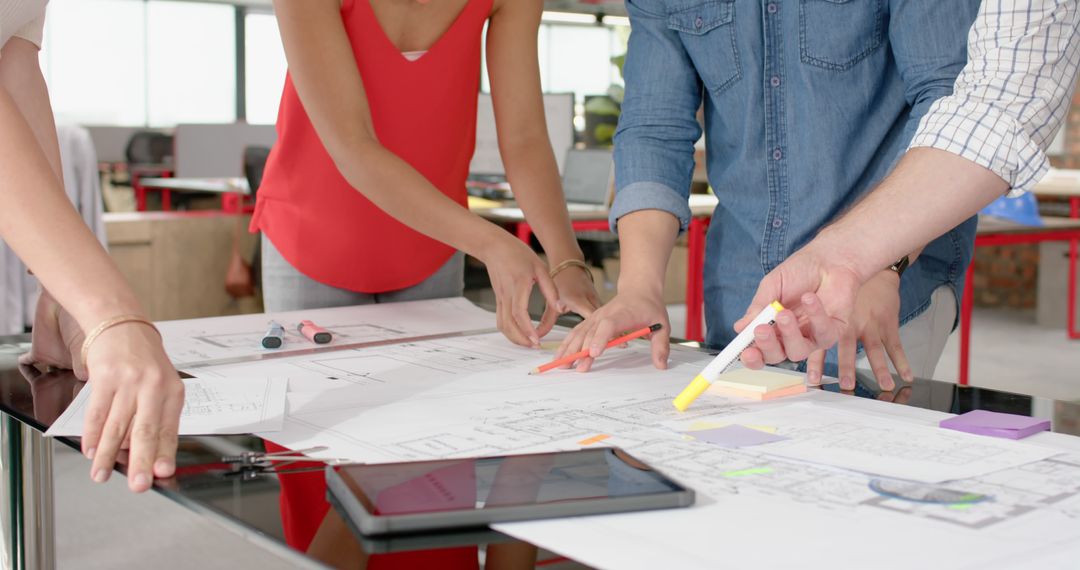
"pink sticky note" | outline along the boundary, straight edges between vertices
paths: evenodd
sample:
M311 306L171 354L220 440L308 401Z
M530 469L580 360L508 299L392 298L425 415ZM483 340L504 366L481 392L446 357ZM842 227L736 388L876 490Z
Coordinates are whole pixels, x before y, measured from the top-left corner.
M940 422L939 427L981 435L1013 439L1022 439L1040 431L1049 431L1051 424L1050 420L1043 420L1020 415L979 410L975 410Z
M702 441L725 447L735 448L759 445L789 439L783 436L737 425L729 425L718 428L685 432L685 434Z

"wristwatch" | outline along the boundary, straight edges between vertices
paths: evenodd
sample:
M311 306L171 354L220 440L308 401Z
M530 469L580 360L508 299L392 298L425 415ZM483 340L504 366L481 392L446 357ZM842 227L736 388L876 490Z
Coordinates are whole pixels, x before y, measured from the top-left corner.
M900 259L893 264L888 267L889 270L896 272L898 276L901 276L910 264L909 256L905 255Z

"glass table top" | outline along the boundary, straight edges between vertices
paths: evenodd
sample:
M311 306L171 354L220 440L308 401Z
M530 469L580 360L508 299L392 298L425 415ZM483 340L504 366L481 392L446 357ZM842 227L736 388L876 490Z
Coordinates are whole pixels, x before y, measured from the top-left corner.
M326 501L323 466L315 463L295 463L277 468L242 467L227 460L248 452L277 451L281 449L254 436L195 436L180 438L176 477L156 482L155 489L188 508L233 525L239 525L333 567L347 568L436 566L441 567L575 568L582 565L492 531L455 533L378 540L359 537ZM1080 436L1080 404L918 378L913 384L898 382L898 389L887 393L861 384L847 395L957 414L980 409L1051 419L1053 431ZM69 370L42 374L17 364L17 355L28 347L26 336L0 338L0 411L43 432L63 411L83 386ZM77 438L58 438L61 443L79 449ZM838 384L829 384L815 389L840 392Z

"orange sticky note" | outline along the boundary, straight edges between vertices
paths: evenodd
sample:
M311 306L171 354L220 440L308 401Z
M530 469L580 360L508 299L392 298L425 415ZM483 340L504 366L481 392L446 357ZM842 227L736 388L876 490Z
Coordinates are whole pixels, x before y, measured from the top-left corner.
M606 440L612 436L605 434L599 434L594 436L584 439L578 442L579 445L585 446L597 443Z
M806 386L801 384L778 390L766 393L745 390L741 390L714 385L709 392L713 394L727 396L756 400L767 400L799 394L806 392Z

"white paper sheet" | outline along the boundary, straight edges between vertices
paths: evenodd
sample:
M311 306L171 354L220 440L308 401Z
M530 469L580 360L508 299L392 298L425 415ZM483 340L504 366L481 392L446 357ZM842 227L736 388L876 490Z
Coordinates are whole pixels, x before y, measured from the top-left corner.
M930 559L942 567L976 566L995 560L1018 560L1045 547L1069 549L1080 542L1080 456L1062 456L1049 439L1046 446L983 439L929 427L947 415L815 390L773 402L749 402L706 393L685 413L676 412L670 401L710 358L702 353L673 350L670 369L661 372L651 367L647 342L636 342L599 360L590 375L562 370L531 377L526 372L552 355L514 346L497 333L441 339L199 369L224 379L238 374L287 375L292 379L284 429L263 436L293 449L329 446L316 455L376 463L583 448L598 435L609 435L599 445L618 446L698 491L698 506L688 510L500 525L499 529L601 568L710 567L913 567ZM870 481L881 473L933 480L971 475L948 484L953 489L992 496L993 500L960 508L910 502L884 496L871 489ZM767 427L794 439L784 457L770 449L790 442L740 449L726 449L693 440L679 433L695 423L734 423ZM915 436L926 452L903 461L867 462L876 445L903 452L903 436ZM828 427L840 423L843 446L828 450ZM957 467L943 458L953 453L971 456Z
M628 570L745 568L754 569L909 570L915 568L953 569L1032 568L1024 562L1053 542L1008 539L1009 532L980 532L960 529L932 520L839 508L822 509L786 499L734 495L721 502L688 509L492 525L497 530L596 568ZM1074 565L1080 548L1075 542L1055 545L1072 553Z
M829 408L811 403L802 404L760 411L726 418L731 423L775 426L778 434L790 439L761 448L762 453L875 475L932 483L973 477L1045 459L1059 452L1015 441L974 435Z
M279 354L314 348L399 339L472 330L495 328L494 314L476 306L464 298L448 298L435 300L335 308L162 322L156 323L162 335L166 352L177 368L184 369L205 362L267 354ZM296 331L301 320L310 320L333 333L333 341L326 345L314 345ZM278 349L262 349L261 340L270 327L271 320L281 324L285 330L285 345Z
M254 432L272 432L282 429L284 420L288 379L283 377L236 377L227 379L206 379L196 378L184 379L185 389L185 400L179 427L179 435L207 435L246 434ZM45 436L81 436L83 432L85 413L92 389L92 383L86 385L63 413L46 432Z

